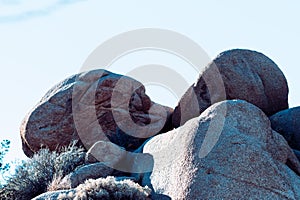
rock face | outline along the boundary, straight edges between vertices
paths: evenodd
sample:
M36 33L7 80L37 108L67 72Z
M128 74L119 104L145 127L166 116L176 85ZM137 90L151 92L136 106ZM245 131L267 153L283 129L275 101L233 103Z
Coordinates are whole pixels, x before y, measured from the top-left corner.
M293 150L299 161L300 159L300 120L299 122L300 116L300 107L294 107L296 108L292 108L281 111L271 116L270 118L272 129L281 134L287 141L289 145Z
M143 152L152 155L154 160L154 164L152 172L144 174L143 181L143 185L148 185L152 187L156 193L167 195L173 199L300 199L300 177L296 174L300 174L300 164L285 140L281 135L271 129L270 122L267 116L259 109L255 106L245 101L239 100L233 100L217 103L210 107L197 118L190 120L182 127L154 137L144 145Z
M223 52L210 64L200 74L198 81L190 87L181 99L177 107L175 108L172 121L174 127L178 127L190 119L199 116L206 108L215 103L224 100L240 99L245 100L255 105L265 112L266 115L271 116L277 112L288 108L288 89L287 82L283 74L276 64L270 59L261 53L248 50L236 49Z
M53 200L68 199L66 198L61 198L63 195L63 197L67 196L70 192L76 193L76 190L74 189L70 190L61 190L49 192L44 193L32 199L33 200Z
M270 118L272 129L276 131L282 135L288 142L288 143L293 149L300 150L300 107L296 107L294 108L288 109L277 113L270 117Z
M80 184L84 183L86 180L90 179L105 178L113 174L114 169L111 168L100 162L96 163L95 163L87 165L80 167L68 175L65 179L66 182L70 183L71 188L75 188L76 187Z
M53 87L41 100L25 118L21 126L21 135L24 153L30 157L42 147L47 147L52 150L68 145L71 141L78 140L80 145L84 144L87 150L97 141L110 141L129 150L133 150L141 145L145 139L157 134L161 131L165 131L172 126L170 117L172 109L154 103L145 93L145 89L143 85L134 79L102 70L93 70L95 71L84 72L70 77Z
M126 156L126 152L125 149L121 147L110 142L104 141L98 141L90 148L86 154L86 158L85 159L86 163L92 163L101 162L105 162L107 166L109 166L113 167L121 160Z
M300 151L295 149L293 149L294 154L295 154L299 161L300 161Z

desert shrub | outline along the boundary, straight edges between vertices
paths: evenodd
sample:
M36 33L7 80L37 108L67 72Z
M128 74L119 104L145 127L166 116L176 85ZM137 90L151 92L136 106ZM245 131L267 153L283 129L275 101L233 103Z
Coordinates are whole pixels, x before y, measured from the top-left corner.
M62 194L58 196L58 200L96 200L101 199L106 200L104 199L111 200L109 199L116 200L139 200L150 199L149 197L151 193L151 189L148 187L143 187L136 183L130 180L126 180L118 181L113 177L110 176L106 178L100 178L95 180L91 179L87 180L84 184L79 185L75 190L75 192L71 192Z
M4 163L3 160L4 157L9 150L10 146L10 141L8 140L2 140L0 144L0 171L1 175L2 175L10 169L10 165L8 163Z
M67 178L69 177L64 177L61 175L55 175L52 180L48 185L47 187L47 191L53 191L62 190L71 189L71 183L70 179Z
M10 146L10 141L8 140L2 140L0 144L0 190L3 186L4 183L5 185L5 180L9 175L9 174L11 167L10 163L8 163L4 162L4 159L9 150Z
M6 183L0 191L0 199L10 199L19 200L30 199L35 197L47 191L47 187L52 181L56 177L62 177L66 175L75 169L79 165L83 164L85 155L83 149L76 147L74 142L71 145L60 150L58 154L56 151L52 152L48 149L43 149L34 155L33 158L23 162L21 165L17 166L14 174L8 179Z

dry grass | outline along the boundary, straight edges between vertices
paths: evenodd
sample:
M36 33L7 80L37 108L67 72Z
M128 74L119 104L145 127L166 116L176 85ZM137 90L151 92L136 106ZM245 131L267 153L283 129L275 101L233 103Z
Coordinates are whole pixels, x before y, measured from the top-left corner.
M62 190L71 189L71 184L69 180L61 176L57 176L55 175L52 180L47 187L47 191L53 191Z
M42 193L46 192L49 186L54 181L58 181L59 177L63 177L68 174L72 171L78 166L83 164L85 156L83 149L76 147L74 142L72 144L61 151L63 153L51 152L47 149L43 149L33 156L33 158L23 163L16 168L16 172L8 179L6 184L0 189L0 199L10 199L19 200L30 199L35 197Z
M151 189L147 187L143 187L136 183L130 180L116 181L115 177L109 177L105 178L100 178L95 180L91 179L86 181L85 183L80 185L76 188L75 192L71 192L67 194L62 194L57 198L60 200L96 200L100 199L115 200L141 200L150 199L149 197L151 193Z
M84 164L85 156L84 150L75 146L75 142L73 144L60 151L62 153L52 152L47 149L43 149L33 156L33 158L21 164L16 168L16 172L9 178L4 186L0 190L0 199L26 200L31 199L39 195L48 191L54 191L64 189L70 189L71 185L67 178L69 173L75 170L75 168ZM117 181L114 177L108 177L106 178L101 178L94 180L91 179L80 185L74 190L72 190L77 192L70 192L66 195L61 194L58 199L65 200L75 199L79 200L114 199L125 200L132 199L136 200L143 199L148 199L152 190L147 187L143 187L136 183L130 180Z

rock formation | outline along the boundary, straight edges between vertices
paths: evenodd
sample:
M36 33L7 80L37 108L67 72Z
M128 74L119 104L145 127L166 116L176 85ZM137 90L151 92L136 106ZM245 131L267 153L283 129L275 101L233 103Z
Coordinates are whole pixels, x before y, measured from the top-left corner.
M138 147L148 138L161 132L170 129L170 115L173 109L154 103L145 93L145 89L143 85L134 79L102 70L93 70L95 71L84 72L70 77L53 87L41 100L24 119L21 128L21 135L23 146L23 151L27 156L31 156L42 147L46 147L52 150L58 149L69 144L74 140L78 140L80 145L84 145L88 150L96 141L110 141L129 150L133 150Z
M275 63L270 59L261 53L248 50L236 49L223 52L200 73L198 81L190 87L180 100L177 107L175 108L172 120L174 127L178 127L190 119L199 116L206 108L215 103L227 99L240 99L245 100L257 106L269 116L288 108L288 89L287 82L284 75Z
M300 164L285 140L281 135L271 129L270 122L267 116L257 107L245 101L239 100L234 100L217 103L210 107L197 118L190 120L183 126L177 129L155 137L145 144L143 152L153 155L154 163L153 171L144 175L143 180L143 184L152 187L156 193L163 194L175 199L300 199Z
M300 122L300 107L288 109L288 89L287 82L282 72L273 61L261 53L248 50L236 49L223 52L201 72L196 83L189 88L180 100L175 110L155 103L146 95L144 86L136 80L101 69L80 73L66 79L52 88L28 114L21 125L21 135L24 153L30 157L42 148L48 148L53 152L77 140L77 145L86 147L82 158L82 162L67 173L48 178L53 182L46 184L47 192L38 196L35 200L50 199L123 199L185 199L189 200L200 199L300 199ZM0 199L3 193L0 189Z

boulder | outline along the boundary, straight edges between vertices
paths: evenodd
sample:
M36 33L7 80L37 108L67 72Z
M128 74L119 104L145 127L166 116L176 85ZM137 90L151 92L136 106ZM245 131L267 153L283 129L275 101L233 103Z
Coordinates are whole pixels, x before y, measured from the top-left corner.
M87 150L96 142L101 140L106 141L110 141L130 151L137 148L148 138L161 132L167 131L171 126L171 117L172 109L155 103L145 94L145 87L139 82L129 77L116 74L105 70L100 69L81 73L69 77L52 88L28 114L23 121L20 130L24 153L30 157L42 147L46 147L52 150L68 145L75 140L79 140L78 145L84 145Z
M71 189L69 190L60 190L48 192L46 192L32 199L33 200L67 200L65 199L70 200L67 198L63 198L61 197L65 197L70 193L76 193L76 190L75 189Z
M86 154L86 158L85 159L86 163L91 163L102 162L106 163L107 166L113 167L119 162L126 156L126 150L123 148L113 143L106 141L98 141L90 148Z
M271 116L277 112L288 108L288 88L286 79L284 75L277 65L273 61L263 54L255 51L239 49L234 49L222 53L200 73L199 78L196 83L190 87L180 100L174 111L172 119L174 127L178 127L190 119L198 116L207 108L214 103L226 100L238 99L245 100L255 105L265 112L266 115Z
M105 165L104 163L99 162L97 163L89 164L78 168L74 171L68 175L62 180L62 184L65 185L64 182L68 182L72 189L83 183L87 180L90 179L105 178L113 174L114 171L115 170Z
M296 108L292 108L281 111L271 116L270 118L272 129L281 134L287 141L291 148L298 150L300 150L300 107L294 107Z
M271 129L270 121L266 115L257 107L243 100L229 100L214 104L210 107L198 117L190 120L183 126L163 134L155 136L144 145L143 152L153 156L153 167L152 171L143 175L142 184L151 187L156 193L166 195L174 199L300 199L300 164L285 140L281 135Z

